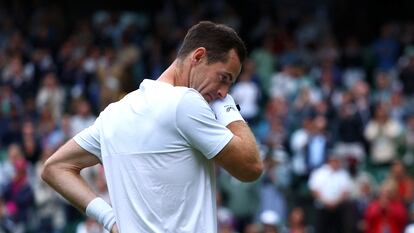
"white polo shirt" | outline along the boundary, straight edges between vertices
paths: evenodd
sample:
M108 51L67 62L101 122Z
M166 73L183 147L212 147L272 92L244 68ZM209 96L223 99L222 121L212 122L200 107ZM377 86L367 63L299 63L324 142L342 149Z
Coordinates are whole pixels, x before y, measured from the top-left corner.
M214 170L212 158L220 152L233 136L230 130L218 123L212 110L202 96L196 90L184 87L176 87L160 81L144 80L139 89L129 94L119 101L108 106L100 115L92 126L86 129L74 137L75 141L82 147L97 156L103 163L111 201L115 212L117 224L121 233L208 233L217 232Z
M326 201L331 202L335 202L339 200L341 196L345 193L351 193L353 185L350 177L347 171L343 169L333 170L327 163L311 173L308 183L310 190L313 191L319 192L322 198Z

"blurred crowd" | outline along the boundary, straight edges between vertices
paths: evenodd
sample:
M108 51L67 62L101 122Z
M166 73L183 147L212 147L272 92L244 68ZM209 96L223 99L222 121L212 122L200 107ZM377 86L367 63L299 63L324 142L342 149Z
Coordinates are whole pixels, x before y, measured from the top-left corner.
M226 233L410 233L414 232L414 133L414 21L389 21L382 23L372 38L363 40L356 34L338 36L332 27L329 9L323 6L317 6L301 15L289 8L277 7L269 1L250 2L253 9L250 15L242 14L236 6L222 0L194 2L183 1L165 1L156 12L98 10L72 21L67 20L62 6L33 1L29 7L0 7L0 232L91 233L105 232L96 222L83 216L41 181L39 174L44 162L57 148L83 129L92 124L101 110L127 93L138 88L142 79L156 79L172 61L186 31L193 24L206 19L227 24L240 32L248 47L249 55L238 80L230 92L241 107L241 113L254 131L266 169L261 178L255 183L242 183L217 168L218 192L217 196L219 233ZM82 174L100 196L109 201L103 167L97 166L83 170ZM249 16L257 16L254 26L249 20Z

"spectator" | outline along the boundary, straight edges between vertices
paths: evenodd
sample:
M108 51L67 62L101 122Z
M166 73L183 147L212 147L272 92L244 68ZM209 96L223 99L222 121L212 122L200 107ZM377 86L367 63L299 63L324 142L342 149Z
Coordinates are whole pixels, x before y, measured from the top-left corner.
M328 148L330 148L332 143L329 136L326 128L328 123L326 118L323 116L317 116L312 119L312 125L307 146L306 147L306 154L305 158L307 174L310 174L313 170L318 168L324 164L327 160L327 156L329 156L328 152Z
M295 130L292 134L289 142L292 153L292 170L295 176L299 177L303 177L307 174L306 165L306 146L308 145L310 136L312 129L312 121L311 117L305 117L302 121L302 126Z
M287 191L289 187L291 178L289 165L288 156L286 152L280 149L275 149L271 150L265 155L263 163L265 168L262 176L259 191L260 189L260 209L259 213L263 213L269 210L277 214L282 222L286 220L288 202L287 204Z
M27 161L23 158L19 158L13 162L15 173L13 177L11 182L7 185L4 191L3 195L6 208L11 218L17 225L27 231L30 225L28 224L31 219L31 214L33 210L34 206L34 200L33 191L31 187L29 182L29 178L27 172Z
M43 112L46 107L50 110L54 120L60 119L63 112L63 108L65 99L65 92L59 84L56 75L53 73L48 73L43 77L43 81L39 91L36 97L36 104L39 112Z
M412 48L408 48L406 54L406 60L405 64L402 65L401 70L399 74L399 80L401 81L404 95L410 98L414 97L413 95L414 91L414 49Z
M334 151L329 152L328 162L321 167L312 172L309 179L309 188L312 193L316 210L316 226L315 231L319 233L330 232L348 232L347 230L353 223L346 222L348 204L349 198L352 188L352 182L349 173L345 170L341 168L341 162L338 156Z
M271 80L269 88L270 88L270 96L273 97L281 96L285 98L290 101L294 99L296 95L295 95L306 80L303 78L304 72L303 65L299 59L296 55L286 57L284 60L282 66L281 71L275 73L271 76Z
M259 187L259 182L248 183L244 183L234 178L228 174L223 169L219 176L219 186L223 193L226 198L223 204L228 207L230 211L234 214L235 220L235 229L239 232L243 232L245 228L248 224L253 223L254 218L258 211L259 206L260 202Z
M277 233L279 232L279 228L280 220L279 215L275 212L271 210L266 210L260 214L260 221L262 225L263 229L262 233Z
M391 165L390 172L388 178L391 182L395 183L396 187L396 198L400 199L407 206L413 202L414 196L414 182L413 178L409 175L407 174L406 169L402 161L398 160L394 160Z
M390 23L386 23L381 26L381 33L379 37L374 41L373 46L373 52L376 59L375 64L377 69L388 71L394 67L398 57L400 49L400 44L396 37L397 25Z
M405 123L406 126L403 133L402 138L400 141L399 148L400 153L398 154L402 155L402 160L404 164L407 168L407 170L410 176L414 176L414 114L409 114L405 120L406 124Z
M62 232L65 224L66 224L64 212L63 198L62 198L48 186L45 182L40 179L40 173L42 169L44 163L53 153L55 150L49 147L44 148L44 149L40 160L36 163L35 170L36 177L33 185L34 197L36 208L35 215L37 226L36 228L37 232L46 232L57 233Z
M222 196L221 192L217 192L216 196L217 207L218 227L218 233L235 233L234 224L235 226L234 218L233 214L227 207L223 206L222 200Z
M391 75L390 72L380 71L378 71L375 75L375 87L372 93L372 100L374 103L386 102L390 100L392 94L393 88L396 85L393 85L393 80Z
M373 176L369 173L362 169L363 165L362 163L359 163L355 160L349 160L351 161L348 166L348 169L350 172L353 184L352 192L350 196L351 200L350 211L350 220L356 224L351 226L352 230L358 233L362 233L365 232L366 226L364 219L364 214L367 208L369 203L374 199L377 189L377 185L375 181Z
M351 93L346 91L343 95L343 102L339 106L337 110L337 119L338 125L336 131L336 148L341 151L340 153L347 157L351 157L355 159L360 162L364 161L365 157L364 139L363 134L364 128L363 123L361 119L358 115L356 107L352 101Z
M250 60L245 61L243 66L243 70L240 75L237 83L232 87L231 94L234 98L235 102L239 104L241 108L240 112L243 117L249 124L254 125L259 115L259 106L261 95L261 91L259 85L256 83L258 79L255 71L254 63Z
M360 80L364 80L366 77L366 72L363 68L363 49L360 42L358 38L354 36L350 36L345 39L345 43L342 54L340 62L342 67L344 67L343 76L343 83L346 88L352 87L356 81Z
M35 123L30 120L25 120L22 125L21 132L21 137L20 144L22 145L22 149L25 157L33 166L40 158L40 155L42 151L41 141L40 140L39 136L36 132L35 125Z
M263 38L261 45L256 48L252 50L252 54L251 57L255 63L257 68L257 72L259 76L261 85L261 89L264 93L264 95L269 96L270 92L270 84L271 76L274 72L276 65L277 60L273 50L274 50L274 38L270 35L268 35Z
M389 110L387 105L383 103L378 103L375 108L374 118L370 120L368 124L365 129L364 134L365 138L369 141L370 145L371 159L372 163L376 165L385 164L385 165L390 164L393 160L397 158L397 141L398 137L402 134L402 129L400 124L396 121L389 117Z
M70 124L71 132L71 136L75 135L84 129L92 125L96 118L92 113L91 108L89 102L83 99L82 99L75 103L76 114L72 117Z
M304 210L300 207L294 207L291 211L289 215L289 217L286 229L284 229L283 233L310 233L314 232L312 227L308 225L305 221L305 215Z
M393 182L385 181L381 186L379 192L378 197L369 204L365 212L365 216L364 217L366 226L365 231L367 233L381 233L385 232L396 233L402 233L407 222L407 211L403 203L396 195L397 190L395 185Z

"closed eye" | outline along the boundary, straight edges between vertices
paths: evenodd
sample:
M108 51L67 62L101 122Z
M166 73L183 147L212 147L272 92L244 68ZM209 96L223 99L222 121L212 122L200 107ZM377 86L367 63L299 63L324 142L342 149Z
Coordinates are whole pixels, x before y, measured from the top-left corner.
M220 74L219 77L220 82L231 85L232 83L233 85L233 81L230 75L226 74Z

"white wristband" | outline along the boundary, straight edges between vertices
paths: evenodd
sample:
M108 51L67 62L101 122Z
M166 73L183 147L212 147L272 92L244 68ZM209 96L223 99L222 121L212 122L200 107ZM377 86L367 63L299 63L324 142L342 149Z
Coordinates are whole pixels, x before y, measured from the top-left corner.
M103 225L106 230L110 232L112 228L115 223L115 217L111 206L101 198L97 197L97 198L93 199L87 206L85 211L87 216L93 218L99 223Z
M240 120L244 121L244 120L239 111L237 107L233 98L228 94L227 95L224 99L220 99L216 100L210 105L212 109L215 114L217 119L222 125L226 126L232 122Z

